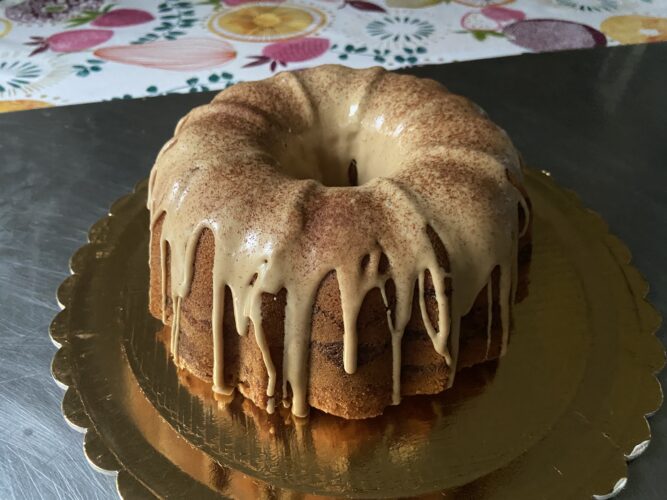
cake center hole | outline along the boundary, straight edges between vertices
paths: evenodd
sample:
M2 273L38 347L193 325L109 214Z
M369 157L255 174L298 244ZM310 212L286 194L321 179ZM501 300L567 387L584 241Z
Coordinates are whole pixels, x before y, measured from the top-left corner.
M356 160L353 159L350 163L348 167L348 185L351 186L357 186L358 184L358 177Z
M374 128L367 129L357 124L340 128L335 124L321 125L300 134L287 134L272 144L271 152L282 172L291 177L299 179L313 179L328 187L359 187L376 178L388 176L400 168L403 157L399 144L395 137L386 136Z

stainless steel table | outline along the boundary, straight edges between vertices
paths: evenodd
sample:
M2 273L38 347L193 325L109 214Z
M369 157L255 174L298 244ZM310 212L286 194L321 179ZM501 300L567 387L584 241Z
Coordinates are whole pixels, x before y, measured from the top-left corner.
M170 135L176 120L192 106L208 101L211 95L199 94L48 109L0 115L0 498L115 498L114 478L92 471L83 456L81 435L67 427L60 413L61 391L51 379L49 366L55 349L49 341L48 326L57 309L54 290L68 274L68 257L85 242L87 228L105 213L110 204L147 175L155 153ZM600 212L633 252L635 262L652 286L650 300L667 316L667 100L665 87L667 72L667 44L524 56L416 69L411 72L441 80L449 87L478 101L510 134L530 165L549 170L562 185L576 189L587 205ZM667 499L667 410L651 419L654 437L646 453L630 466L630 480L622 499ZM662 384L667 384L667 372L662 372Z

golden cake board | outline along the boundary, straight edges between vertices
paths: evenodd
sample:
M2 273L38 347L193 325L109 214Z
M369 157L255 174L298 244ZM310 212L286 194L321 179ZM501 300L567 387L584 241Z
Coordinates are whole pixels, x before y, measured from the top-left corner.
M364 498L409 497L463 499L604 498L614 495L626 484L627 462L641 453L651 440L646 416L658 410L663 398L656 374L664 364L664 349L655 336L661 317L645 299L649 287L630 262L630 252L608 229L600 217L584 207L575 195L557 186L547 174L528 169L525 182L534 208L533 250L528 297L515 307L510 347L503 359L459 372L454 388L438 396L406 398L379 418L351 422L313 410L308 419L295 419L285 410L270 416L239 396L226 401L215 399L209 386L176 369L166 352L161 324L148 314L148 213L146 209L146 180L112 206L109 216L97 222L89 231L89 242L71 257L72 274L57 291L62 309L51 325L51 337L60 348L53 359L53 377L66 388L62 410L70 425L85 432L84 449L89 460L99 470L118 471L118 492L125 498L297 498L352 497Z

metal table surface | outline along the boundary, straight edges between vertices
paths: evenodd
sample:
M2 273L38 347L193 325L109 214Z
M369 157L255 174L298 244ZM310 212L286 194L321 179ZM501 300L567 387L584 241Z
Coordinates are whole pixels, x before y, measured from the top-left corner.
M50 378L50 363L55 350L48 337L48 326L57 309L54 290L68 274L68 257L85 242L87 228L105 213L111 202L129 191L138 180L147 175L158 148L170 135L177 119L193 106L210 100L210 94L194 94L134 101L120 101L0 115L0 498L115 498L114 478L92 471L82 452L82 436L67 426L59 410L63 392ZM471 97L508 131L530 165L551 171L559 184L576 190L588 206L600 212L633 252L635 263L651 284L650 300L667 316L667 133L667 43L573 52L523 56L415 69L410 72L439 79L453 90ZM643 456L630 465L628 486L620 497L630 499L661 499L667 497L667 410L652 417L653 441ZM664 386L667 381L667 370L660 377Z

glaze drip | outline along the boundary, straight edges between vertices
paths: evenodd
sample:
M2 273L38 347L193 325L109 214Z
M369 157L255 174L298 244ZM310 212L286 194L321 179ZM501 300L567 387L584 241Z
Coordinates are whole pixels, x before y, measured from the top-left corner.
M279 381L284 402L297 417L308 414L308 364L312 310L321 281L334 270L339 284L343 323L343 368L348 375L357 371L358 316L366 295L379 288L385 305L392 352L392 403L401 402L401 347L403 335L412 314L414 291L417 287L421 319L436 352L443 356L451 372L447 382L452 385L457 364L460 322L485 286L488 294L487 355L491 337L492 311L492 270L499 267L499 301L504 351L509 333L510 307L516 293L518 238L527 228L519 226L519 205L528 219L527 201L509 179L522 179L518 157L508 137L468 101L449 93L434 82L385 72L381 69L353 70L335 65L292 73L283 73L264 81L237 85L219 94L211 104L195 109L178 124L175 135L160 152L150 177L148 204L151 214L151 230L163 216L160 240L163 321L167 320L168 296L173 306L171 351L178 365L180 309L191 288L196 247L204 228L214 236L212 328L213 344L213 389L228 395L233 389L224 382L224 331L225 289L229 287L238 335L253 331L267 374L267 411L273 412ZM286 289L282 374L278 374L267 341L262 320L262 294L277 294ZM428 316L425 284L427 273L432 280L438 312L437 323ZM430 232L435 234L446 250L447 270L439 260ZM395 299L391 305L386 293L389 280L395 285ZM354 165L354 182L335 179L352 179L349 165Z

